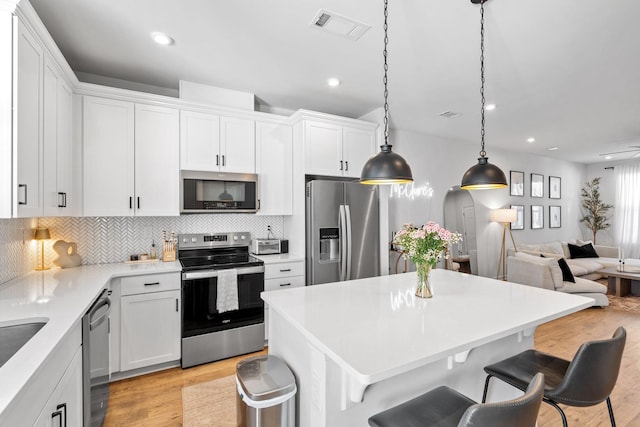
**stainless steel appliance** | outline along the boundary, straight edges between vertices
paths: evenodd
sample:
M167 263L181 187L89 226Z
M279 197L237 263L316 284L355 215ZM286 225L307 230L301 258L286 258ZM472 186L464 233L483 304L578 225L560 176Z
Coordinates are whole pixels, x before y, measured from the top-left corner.
M261 255L273 254L277 254L281 253L281 240L275 239L268 239L256 238L251 240L251 253Z
M181 363L184 368L264 349L264 303L259 295L264 289L264 262L249 254L250 233L246 232L229 233L199 234L182 234L178 236L178 258L182 265L182 358ZM237 310L219 312L217 308L218 286L218 278L222 271L233 269L237 272Z
M109 317L111 309L110 291L105 289L84 316L82 320L83 374L83 427L99 427L103 425L107 410L109 395Z
M379 199L377 186L362 185L357 182L348 182L321 180L308 181L306 188L306 275L307 285L311 285L369 277L379 276Z
M256 212L259 208L257 199L258 189L258 178L256 174L221 173L182 170L181 174L180 195L180 209L182 213L247 212Z

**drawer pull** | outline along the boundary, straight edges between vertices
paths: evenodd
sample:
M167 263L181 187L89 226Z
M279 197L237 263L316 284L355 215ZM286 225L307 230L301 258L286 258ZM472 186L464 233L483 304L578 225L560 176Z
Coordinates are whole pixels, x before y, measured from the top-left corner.
M290 269L280 269L280 272L289 272L292 270Z
M150 283L145 283L144 286L149 286L160 285L160 282L154 282Z
M281 287L291 286L290 285L292 284L290 283L284 283L282 284L278 285Z

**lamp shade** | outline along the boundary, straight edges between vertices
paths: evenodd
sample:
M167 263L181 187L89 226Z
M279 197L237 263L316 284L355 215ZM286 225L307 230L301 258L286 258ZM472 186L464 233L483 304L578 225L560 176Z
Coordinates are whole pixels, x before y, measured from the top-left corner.
M514 209L495 209L490 212L490 220L494 222L505 223L511 223L517 221L517 211Z
M480 157L477 164L468 169L463 176L460 189L467 190L498 189L507 187L507 180L503 171L498 167L489 163L487 157Z
M34 234L34 239L37 240L46 240L51 238L50 235L49 229L47 228L37 227Z
M391 145L381 145L381 151L369 159L364 166L361 174L360 183L369 185L390 184L399 184L408 183L413 181L412 172L410 167L403 157L391 151Z

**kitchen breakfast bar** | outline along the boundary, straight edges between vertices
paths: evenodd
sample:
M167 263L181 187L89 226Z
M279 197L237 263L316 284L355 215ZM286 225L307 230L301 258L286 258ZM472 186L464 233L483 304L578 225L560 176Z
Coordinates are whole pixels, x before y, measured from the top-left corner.
M270 309L269 336L269 353L281 357L293 371L298 385L297 410L297 425L301 427L332 426L365 426L369 416L423 393L439 385L448 385L476 400L481 399L485 376L483 366L533 347L533 335L537 326L591 306L593 299L444 270L435 269L430 276L434 297L427 300L415 297L416 273L409 273L312 286L261 294ZM496 380L490 387L488 401L514 397L521 393Z

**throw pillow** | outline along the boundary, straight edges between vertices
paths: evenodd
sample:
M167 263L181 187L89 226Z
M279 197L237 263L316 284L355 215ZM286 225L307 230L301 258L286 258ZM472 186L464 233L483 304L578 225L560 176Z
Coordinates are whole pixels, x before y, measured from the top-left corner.
M581 246L570 244L568 244L569 249L571 258L597 258L599 257L591 243Z
M562 275L563 281L567 281L570 282L575 283L575 279L565 259L564 258L560 258L557 262L562 272Z

